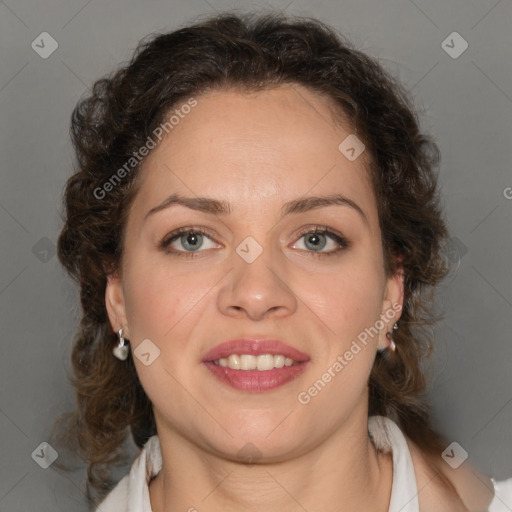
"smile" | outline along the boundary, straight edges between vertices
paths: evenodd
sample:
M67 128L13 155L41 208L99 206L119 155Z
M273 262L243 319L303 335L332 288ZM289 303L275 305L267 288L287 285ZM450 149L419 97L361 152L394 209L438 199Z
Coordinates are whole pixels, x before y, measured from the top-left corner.
M222 367L226 367L235 370L249 370L266 371L278 368L288 367L299 364L299 363L290 358L280 354L275 355L271 354L254 355L244 354L240 355L234 354L213 361L214 364Z
M277 339L256 339L247 337L227 341L216 346L205 353L202 357L202 362L215 378L222 384L240 391L253 392L260 392L269 391L285 384L299 377L309 366L311 361L307 354Z

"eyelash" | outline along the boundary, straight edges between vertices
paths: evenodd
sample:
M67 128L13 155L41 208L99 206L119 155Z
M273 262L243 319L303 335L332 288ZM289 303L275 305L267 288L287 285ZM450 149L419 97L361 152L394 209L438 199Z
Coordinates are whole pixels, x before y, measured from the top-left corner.
M200 234L208 237L213 240L212 235L206 228L196 227L184 227L176 230L168 235L161 241L159 245L161 249L171 253L179 257L192 258L196 257L196 252L203 252L201 251L179 251L169 248L170 244L184 235L189 234ZM298 239L307 234L325 234L340 246L339 248L326 252L307 251L311 256L316 257L333 256L350 247L351 243L343 236L334 232L328 227L320 225L306 228L298 234Z

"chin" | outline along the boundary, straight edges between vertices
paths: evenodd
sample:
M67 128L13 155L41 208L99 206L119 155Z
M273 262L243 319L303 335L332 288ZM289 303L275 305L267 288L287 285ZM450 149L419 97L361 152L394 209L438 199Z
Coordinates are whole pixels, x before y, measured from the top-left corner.
M270 462L285 460L293 455L297 455L299 451L304 451L308 437L306 433L301 433L293 414L286 418L290 411L284 413L253 411L249 418L242 413L224 424L225 428L232 436L226 435L224 431L221 438L207 440L215 452L229 459L247 463L251 461Z

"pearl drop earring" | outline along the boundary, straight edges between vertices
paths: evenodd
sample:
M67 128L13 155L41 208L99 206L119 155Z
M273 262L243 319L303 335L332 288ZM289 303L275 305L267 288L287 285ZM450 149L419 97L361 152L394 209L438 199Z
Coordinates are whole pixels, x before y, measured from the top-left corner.
M119 340L118 344L114 347L113 352L114 356L119 359L123 361L127 359L129 351L129 346L126 344L128 343L123 337L123 329L121 328L118 332Z

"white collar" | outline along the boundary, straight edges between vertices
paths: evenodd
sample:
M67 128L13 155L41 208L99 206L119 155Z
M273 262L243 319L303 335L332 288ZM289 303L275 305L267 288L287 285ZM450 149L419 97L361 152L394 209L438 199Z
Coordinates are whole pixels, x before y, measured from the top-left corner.
M386 452L391 451L393 460L393 478L390 503L388 512L419 512L418 492L414 467L408 446L405 437L396 423L389 418L382 416L370 416L368 423L368 430L377 448Z

